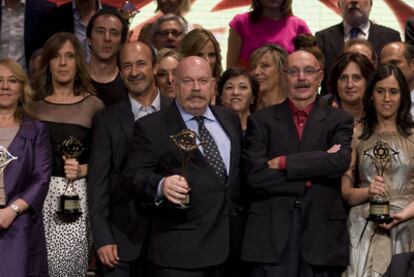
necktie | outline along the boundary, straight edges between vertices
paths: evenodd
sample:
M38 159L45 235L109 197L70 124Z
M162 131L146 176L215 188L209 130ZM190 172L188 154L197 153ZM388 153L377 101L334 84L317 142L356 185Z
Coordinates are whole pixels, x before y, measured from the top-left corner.
M199 134L202 144L204 155L208 163L223 183L225 183L227 178L227 174L225 165L223 160L218 149L218 147L211 134L205 126L204 123L204 117L194 117L198 124L199 128Z
M351 39L353 38L357 38L359 33L361 30L361 29L357 27L353 27L350 31L350 35Z

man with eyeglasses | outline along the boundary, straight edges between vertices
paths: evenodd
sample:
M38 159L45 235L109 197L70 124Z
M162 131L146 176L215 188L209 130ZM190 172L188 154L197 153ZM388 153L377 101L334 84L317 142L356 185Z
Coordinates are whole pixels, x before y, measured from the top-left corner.
M151 42L153 47L157 50L164 48L171 48L176 49L183 38L187 31L187 24L184 18L178 15L172 14L167 14L162 16L154 22L151 28Z
M245 139L245 148L242 153L248 185L250 205L242 250L242 260L250 262L252 266L250 276L254 277L271 276L310 277L339 277L348 263L348 236L346 222L346 213L342 204L341 189L341 176L348 168L351 158L351 144L353 124L352 117L344 111L330 107L320 102L316 92L323 78L323 72L316 57L309 52L301 50L288 55L283 77L287 87L288 99L281 103L259 111L250 116Z
M202 276L215 277L234 277L231 264L239 259L238 249L240 245L243 227L241 216L244 210L241 200L239 169L241 138L241 128L238 116L233 112L222 107L208 105L215 90L215 82L209 65L203 58L192 56L181 61L175 70L174 81L176 92L176 99L168 109L153 114L141 119L135 124L133 145L126 168L124 185L136 199L144 199L154 207L150 224L149 259L152 264L156 277L198 277ZM179 133L185 130L190 130L196 134L196 138L189 135ZM191 149L191 140L194 148L188 152L181 152L186 145Z

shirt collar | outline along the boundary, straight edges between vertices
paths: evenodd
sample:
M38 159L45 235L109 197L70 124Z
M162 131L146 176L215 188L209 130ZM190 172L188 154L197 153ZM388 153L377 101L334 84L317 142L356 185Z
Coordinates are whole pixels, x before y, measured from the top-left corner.
M72 0L72 9L73 11L77 11L76 2L76 0ZM102 5L101 0L97 0L98 10L101 10L102 9Z
M156 94L157 92L157 94L153 101L150 105L152 107L157 111L161 110L160 109L161 104L160 103L160 93L157 88ZM129 94L128 95L128 96L130 100L132 107L133 105L133 109L135 108L137 111L141 109L143 106L141 103L136 100Z
M179 104L177 100L175 100L176 105L185 123L191 120L193 120L194 116L183 109L183 107ZM209 106L208 106L206 110L202 116L206 119L210 121L216 121L216 119L213 114Z
M362 24L359 26L358 26L365 37L368 34L370 26L370 21L368 20L367 22ZM351 30L353 27L349 25L349 24L344 21L343 20L344 32L345 34L349 34Z
M314 105L315 101L309 104L302 110L297 107L289 98L288 100L288 104L290 109L292 113L292 115L294 115L300 111L303 111L306 115L308 117Z

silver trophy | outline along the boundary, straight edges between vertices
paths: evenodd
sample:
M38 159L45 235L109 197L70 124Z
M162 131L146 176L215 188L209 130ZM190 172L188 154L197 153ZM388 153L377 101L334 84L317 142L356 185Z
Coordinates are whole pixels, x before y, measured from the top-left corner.
M2 173L8 164L12 161L17 159L17 157L13 156L5 147L1 146L0 147L0 173Z

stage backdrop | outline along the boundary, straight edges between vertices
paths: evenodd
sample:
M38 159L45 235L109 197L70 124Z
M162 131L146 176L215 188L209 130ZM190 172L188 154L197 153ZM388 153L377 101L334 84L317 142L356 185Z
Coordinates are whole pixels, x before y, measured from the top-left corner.
M235 15L249 10L250 0L194 0L193 4L189 13L185 15L186 19L193 24L198 24L212 31L216 36L222 48L223 65L225 68L225 59L227 50L228 23ZM295 15L305 20L314 34L317 31L342 21L338 13L337 0L293 0L293 11ZM403 39L405 22L407 18L414 15L414 0L373 0L373 5L370 18L375 22L399 30ZM131 26L134 30L133 39L136 38L142 25L155 19L161 15L154 13L156 6L155 0L130 0L140 11L131 21ZM120 7L125 1L113 0L103 0L102 2ZM61 4L69 1L61 0L54 0L55 3Z

